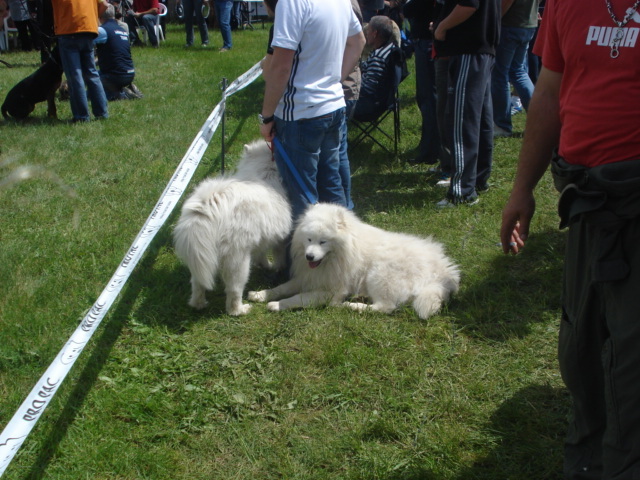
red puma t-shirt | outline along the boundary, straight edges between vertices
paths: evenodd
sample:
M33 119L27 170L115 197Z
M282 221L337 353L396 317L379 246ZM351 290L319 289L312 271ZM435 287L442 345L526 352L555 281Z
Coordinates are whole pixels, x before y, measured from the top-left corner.
M562 125L559 153L567 162L591 167L602 164L635 159L640 159L640 13L635 13L626 26L617 59L611 58L611 40L617 28L608 12L605 0L547 0L534 52L542 58L542 63L547 69L564 74L560 95L560 118ZM628 0L610 0L616 17L620 20L624 18L625 12L633 3Z

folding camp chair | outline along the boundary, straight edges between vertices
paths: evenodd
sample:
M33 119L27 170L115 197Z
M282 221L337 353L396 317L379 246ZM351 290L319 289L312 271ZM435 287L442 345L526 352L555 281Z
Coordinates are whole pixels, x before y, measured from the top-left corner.
M356 114L349 123L357 133L349 142L349 148L355 148L367 138L396 158L398 157L398 145L400 138L400 116L399 93L399 85L408 74L405 57L400 48L395 48L389 55L387 59L387 67L389 71L390 81L388 87L385 87L388 94L386 101L381 103L382 107L378 112L360 117ZM390 115L393 119L393 133L385 131L383 123ZM393 152L380 141L385 138L393 143Z

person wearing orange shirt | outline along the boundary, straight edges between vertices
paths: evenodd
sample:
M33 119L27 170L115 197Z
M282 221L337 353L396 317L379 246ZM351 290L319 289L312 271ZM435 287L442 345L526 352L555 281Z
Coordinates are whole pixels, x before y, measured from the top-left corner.
M56 35L63 68L69 86L70 102L74 122L85 122L90 120L87 95L91 101L92 112L97 119L108 119L107 100L95 63L93 42L98 34L98 17L107 7L107 3L103 0L53 0L54 30Z

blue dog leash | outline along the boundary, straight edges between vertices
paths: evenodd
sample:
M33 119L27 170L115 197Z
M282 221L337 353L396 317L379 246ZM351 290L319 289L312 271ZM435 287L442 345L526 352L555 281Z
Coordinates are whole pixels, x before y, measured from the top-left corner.
M314 198L289 157L285 151L280 141L274 136L272 143L273 143L284 160L287 166L305 195L310 204L316 204L318 201Z

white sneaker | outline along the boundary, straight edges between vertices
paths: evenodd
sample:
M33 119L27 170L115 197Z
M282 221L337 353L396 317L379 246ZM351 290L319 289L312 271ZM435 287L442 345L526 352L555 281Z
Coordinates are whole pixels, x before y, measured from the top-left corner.
M439 208L447 208L454 207L457 205L454 203L446 198L445 198L440 201L436 203L436 207Z
M515 115L523 110L523 105L520 98L516 96L511 96L511 100L510 104L511 108L511 115Z
M451 180L449 176L447 176L443 175L440 180L436 183L436 186L448 188L450 185Z

